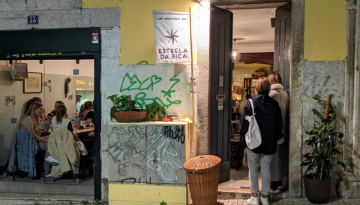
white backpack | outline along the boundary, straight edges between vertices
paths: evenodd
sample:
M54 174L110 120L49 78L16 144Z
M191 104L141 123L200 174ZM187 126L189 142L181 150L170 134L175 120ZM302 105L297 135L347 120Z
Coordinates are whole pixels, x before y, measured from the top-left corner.
M246 116L245 118L248 122L249 120L249 129L245 136L246 143L248 148L252 150L260 146L262 142L262 139L260 129L257 123L255 116L253 102L250 98L249 100L252 108L253 115L251 116Z

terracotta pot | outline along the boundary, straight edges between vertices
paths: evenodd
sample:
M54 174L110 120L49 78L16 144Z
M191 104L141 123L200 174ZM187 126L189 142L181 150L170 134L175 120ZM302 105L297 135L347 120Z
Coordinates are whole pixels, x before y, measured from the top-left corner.
M153 115L152 118L154 120L159 120L159 115Z
M326 203L330 200L331 196L331 178L325 179L319 180L321 179L311 179L311 177L304 176L304 183L306 196L308 200L312 203L318 204L322 204Z

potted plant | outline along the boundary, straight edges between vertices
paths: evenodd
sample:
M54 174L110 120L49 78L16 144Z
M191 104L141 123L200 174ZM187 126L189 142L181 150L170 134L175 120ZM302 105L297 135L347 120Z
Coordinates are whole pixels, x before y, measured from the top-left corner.
M331 101L331 95L328 95L327 101L321 100L319 95L315 95L313 98L321 107L321 112L316 109L312 109L313 114L318 118L314 124L314 129L305 133L311 136L305 143L309 147L309 152L303 155L302 162L300 166L307 167L304 177L305 192L307 197L310 202L320 204L328 202L331 196L331 173L335 165L341 165L345 170L345 164L342 162L337 160L336 156L342 153L336 148L338 144L342 144L343 133L337 132L335 131L336 127L336 112L335 105ZM324 115L320 114L324 112Z
M138 122L144 120L147 114L146 110L143 110L141 104L137 101L133 101L132 102L130 94L129 96L124 95L119 97L117 94L110 96L106 99L110 99L112 101L113 105L110 110L110 114L111 120L115 119L119 122ZM139 109L135 108L137 104L141 108Z
M149 119L158 120L159 120L159 117L161 113L164 117L166 114L166 112L164 107L162 106L157 102L153 102L153 103L146 105L146 109L148 113L147 115Z

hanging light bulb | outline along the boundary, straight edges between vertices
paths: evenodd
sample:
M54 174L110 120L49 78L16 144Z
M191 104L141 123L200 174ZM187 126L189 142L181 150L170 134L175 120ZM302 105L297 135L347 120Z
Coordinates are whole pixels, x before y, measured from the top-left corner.
M236 41L236 39L234 39L234 41L232 53L231 56L232 54L232 62L239 62L240 58L241 58L241 54L235 49L234 50L234 45Z
M239 62L241 55L237 50L233 50L232 53L232 61L235 62Z

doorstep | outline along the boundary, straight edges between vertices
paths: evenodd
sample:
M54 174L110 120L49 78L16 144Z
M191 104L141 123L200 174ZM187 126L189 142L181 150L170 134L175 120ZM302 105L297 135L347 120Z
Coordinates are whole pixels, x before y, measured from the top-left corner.
M40 180L32 180L30 181L0 181L0 193L11 193L32 194L55 195L69 195L90 196L94 196L94 186L92 181L83 183L77 184L71 180L61 180L69 183L65 184L55 182L53 183L49 182L41 183Z
M221 183L218 187L218 199L247 199L251 197L249 182L248 180L238 180L240 181L234 183L238 183L241 185L239 186L234 186L236 187L235 189L233 185L231 188L227 186L222 186ZM288 197L288 191L280 191L279 193L275 194L270 193L269 198L274 199L283 199ZM259 183L261 184L260 180ZM261 191L261 186L260 189Z
M93 201L93 196L77 195L69 195L65 196L63 195L41 194L30 194L8 193L0 193L0 201L1 205L33 205L37 204L35 205L64 204L108 204L105 202L97 203Z

